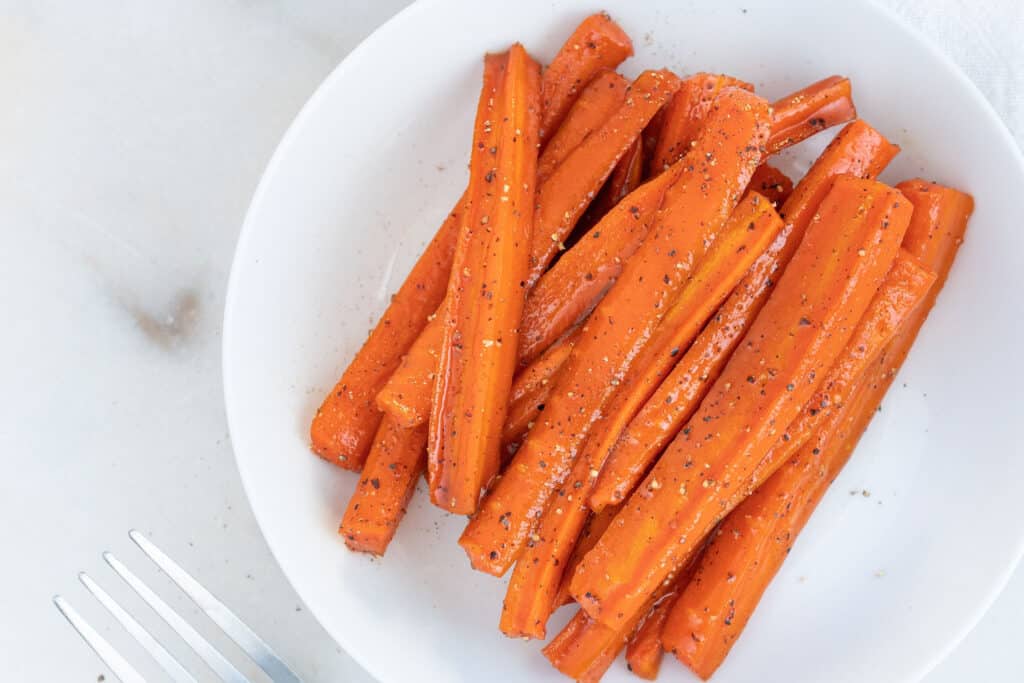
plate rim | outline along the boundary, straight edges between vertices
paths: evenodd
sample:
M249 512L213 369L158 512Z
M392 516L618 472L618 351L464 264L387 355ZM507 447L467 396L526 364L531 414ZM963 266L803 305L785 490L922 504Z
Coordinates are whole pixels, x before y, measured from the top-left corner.
M232 328L241 267L239 257L252 232L254 217L259 213L268 189L308 118L312 116L332 84L360 66L366 53L376 44L385 40L396 28L419 14L447 4L455 4L455 0L415 0L389 18L363 39L325 76L294 116L268 160L250 200L236 241L228 277L222 322L221 369L226 421L235 465L238 470L247 502L273 558L286 580L327 634L341 646L348 655L376 680L384 680L371 659L352 647L348 639L328 627L320 615L320 608L309 601L304 591L293 582L270 537L260 512L253 503L253 484L236 446L237 418L233 416L232 364L228 362L229 352L234 343ZM949 55L918 29L878 0L857 0L843 10L873 12L900 29L946 68L947 72L962 85L985 114L988 124L993 124L1021 174L1024 178L1024 153L1003 119L979 87ZM1017 540L1016 556L1002 571L955 635L936 649L934 655L920 666L912 680L922 680L952 653L978 624L1004 590L1024 558L1024 532Z

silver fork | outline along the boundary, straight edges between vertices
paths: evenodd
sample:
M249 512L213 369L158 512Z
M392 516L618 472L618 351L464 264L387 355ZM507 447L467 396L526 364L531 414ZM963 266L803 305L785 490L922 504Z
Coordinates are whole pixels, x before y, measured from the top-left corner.
M131 530L128 537L201 609L276 683L301 683L300 679L271 649L264 641L208 590L138 531ZM108 552L102 555L105 561L199 656L221 679L230 683L251 683L246 677L176 612L112 554ZM78 576L82 583L140 645L144 648L174 681L196 683L196 678L156 639L90 577L83 572ZM61 596L52 598L57 608L85 641L123 683L145 683L145 678Z

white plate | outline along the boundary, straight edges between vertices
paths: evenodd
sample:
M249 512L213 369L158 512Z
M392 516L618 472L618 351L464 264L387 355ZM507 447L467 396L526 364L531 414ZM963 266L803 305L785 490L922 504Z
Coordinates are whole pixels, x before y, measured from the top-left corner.
M901 681L918 679L955 645L993 600L1021 555L1024 532L1024 460L1020 456L1022 304L1017 284L1024 265L1019 203L1024 194L1024 167L1013 141L977 90L946 59L878 8L868 4L745 0L719 2L526 0L497 4L423 0L390 21L349 56L312 97L278 149L254 198L237 250L228 299L224 336L225 394L237 461L256 516L283 570L329 632L381 681L560 680L534 644L504 638L496 628L505 583L472 571L455 541L464 522L429 507L420 491L386 558L376 561L347 552L335 530L357 477L318 460L308 451L307 430L311 416L462 189L483 53L519 40L546 61L579 20L600 5L610 11L635 40L637 55L624 66L629 75L644 67L724 71L750 81L771 99L831 73L850 75L860 114L905 149L883 178L895 181L920 174L972 191L978 207L953 275L901 375L853 459L815 515L715 681ZM819 138L786 155L786 169L803 169L826 140ZM666 660L663 677L687 680L683 667ZM625 668L616 664L605 680L629 681ZM553 619L553 633L569 615L565 609Z

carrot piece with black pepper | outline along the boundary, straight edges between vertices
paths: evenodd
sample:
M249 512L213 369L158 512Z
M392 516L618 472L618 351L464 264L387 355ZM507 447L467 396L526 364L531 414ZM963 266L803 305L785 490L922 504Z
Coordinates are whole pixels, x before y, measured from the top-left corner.
M655 680L659 672L664 653L662 638L662 631L669 613L678 598L678 592L664 597L653 606L634 633L626 648L626 659L628 668L634 675L647 680Z
M532 231L540 104L540 67L518 43L502 56L486 58L500 60L502 69L493 93L483 92L482 105L493 99L494 115L487 122L470 164L470 206L461 230L443 312L443 331L428 435L428 478L433 503L449 511L468 515L475 510L481 490L499 470L502 429L517 356L518 327L524 301ZM494 141L489 148L485 141L492 135Z
M408 430L386 414L382 420L354 493L350 499L339 529L348 547L353 550L379 555L384 554L396 531L419 479L426 467L426 425Z
M848 391L848 397L820 424L810 442L724 520L723 527L726 532L712 540L693 581L681 595L662 634L666 648L703 678L708 678L721 664L753 612L772 577L784 561L793 542L831 482L851 454L903 362L947 278L973 210L973 198L952 188L917 179L896 186L915 208L903 240L903 249L935 273L936 280L919 306L902 318L897 334L865 374Z
M575 335L571 333L567 338L552 346L533 363L518 373L514 379L509 396L507 413L503 433L503 444L517 443L528 430L530 425L541 411L554 384L553 379L570 353L575 340Z
M696 144L696 164L685 164L678 179L666 194L675 198L660 209L648 237L625 265L616 283L591 314L561 371L541 419L536 423L500 479L483 500L480 508L459 540L475 569L498 575L503 574L517 558L553 491L568 475L595 418L617 383L621 382L662 316L684 285L697 258L723 226L760 159L760 149L768 135L768 103L743 90L731 88L721 93Z
M641 609L644 601L728 510L732 490L746 482L781 431L810 398L845 345L893 261L910 218L911 207L902 194L880 183L844 176L836 179L778 284L698 410L637 489L596 546L584 558L570 584L573 597L591 616L613 627L624 623Z
M716 97L725 87L737 87L753 92L753 85L722 74L699 73L684 80L676 94L665 108L661 118L661 123L651 165L651 174L660 173L687 154L701 129Z
M765 196L775 205L781 207L790 196L794 188L792 180L777 168L765 162L757 168L748 187L748 191L755 191Z
M622 159L620 159L601 192L591 207L591 212L599 218L603 216L632 192L642 183L643 179L644 160L642 139L638 137Z
M544 71L541 88L542 113L539 134L542 142L551 137L561 124L582 89L602 71L615 68L627 58L633 55L632 43L629 37L607 13L601 12L589 16L576 28Z
M629 424L609 454L590 499L593 509L621 502L637 484L655 458L676 435L695 411L768 298L776 281L802 240L806 230L835 177L845 173L872 179L882 171L900 149L867 124L859 119L845 127L816 161L779 211L787 223L776 242L760 257L669 375Z
M784 224L769 201L756 192L749 192L732 213L722 231L705 255L701 257L689 281L663 318L602 411L602 416L593 426L582 452L591 469L599 472L626 425L674 367L681 354L689 347L717 306L721 304L778 234Z
M576 148L594 131L601 127L611 114L620 107L625 98L629 82L623 77L613 71L604 71L595 77L580 93L578 98L568 111L563 121L545 144L538 161L537 174L538 182L543 182L565 159Z
M569 582L576 568L583 557L597 542L619 510L617 506L609 506L598 512L591 511L577 540L576 544L563 572L559 588L554 600L555 608L574 602L569 593Z
M798 143L827 128L851 121L856 118L857 114L852 98L850 79L839 76L830 76L782 98L773 104L774 112L771 137L768 144L769 153L774 153Z

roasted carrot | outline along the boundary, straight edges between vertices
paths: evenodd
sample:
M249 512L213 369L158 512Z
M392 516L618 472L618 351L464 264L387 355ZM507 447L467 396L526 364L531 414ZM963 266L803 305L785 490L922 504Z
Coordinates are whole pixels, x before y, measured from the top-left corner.
M910 205L897 191L876 182L844 176L835 181L780 281L695 415L664 454L595 547L586 555L571 582L572 595L590 615L613 627L634 616L661 581L727 511L730 492L747 480L781 431L809 399L844 346L893 261L910 217Z
M661 601L674 595L690 581L699 553L695 553L692 559L680 572L664 581L647 600L642 611L619 627L610 627L589 616L583 609L579 610L558 635L544 648L543 653L560 672L578 681L597 683L636 631L642 617Z
M668 311L603 410L603 414L593 427L582 452L593 470L600 471L607 456L627 424L675 365L681 352L688 348L707 320L744 276L754 262L778 235L784 224L769 201L756 192L749 192L738 205L706 255L699 261L690 281Z
M659 671L664 652L662 640L662 630L669 613L678 598L678 593L666 596L652 607L635 632L629 642L626 649L626 659L628 668L634 675L647 680L656 680Z
M536 237L533 242L530 276L527 280L528 286L532 286L560 250L561 245L598 192L618 162L627 152L653 116L679 87L679 79L668 70L642 72L628 88L623 104L607 118L603 125L585 138L546 179L538 189L535 223Z
M604 215L641 184L643 180L643 147L641 138L637 137L633 144L616 166L591 209L598 218Z
M589 514L585 492L590 483L589 466L582 458L577 461L569 477L555 492L535 531L531 536L511 575L501 613L500 629L507 637L545 638L548 619L557 606L555 601L564 571Z
M769 153L773 153L799 142L826 128L853 120L857 116L851 93L851 86L848 78L837 76L831 76L776 101L773 105L774 112L771 136L768 145Z
M664 106L652 119L642 133L641 138L643 147L642 152L644 163L644 178L649 179L657 175L663 170L663 167L655 168L655 153L663 124L666 109Z
M793 184L791 179L780 170L770 164L764 163L758 167L753 176L748 187L748 191L755 191L765 196L774 204L781 207L793 191Z
M580 93L578 98L569 110L563 121L544 146L538 161L537 174L538 182L543 182L589 134L601 127L611 114L623 104L629 82L623 77L613 71L604 71L595 77Z
M591 511L578 538L563 572L559 588L554 600L555 608L571 603L572 599L569 593L569 581L582 558L594 545L607 528L618 511L618 507L610 506L598 512Z
M656 146L653 154L652 173L658 173L667 168L688 153L692 144L701 129L715 99L724 87L738 87L753 92L754 86L726 75L699 73L684 80L676 94L664 110Z
M516 43L501 59L504 67L494 93L494 117L488 122L494 145L478 149L472 159L470 173L471 205L458 240L444 311L444 326L428 434L428 470L432 502L452 512L468 514L475 511L481 489L498 473L508 394L516 365L518 328L523 306L532 231L540 104L540 66Z
M607 13L601 12L588 17L576 28L544 71L541 88L542 113L539 136L542 141L551 136L560 125L579 93L596 75L607 69L613 69L633 54L632 41Z
M409 429L402 427L390 416L384 415L355 491L350 499L339 530L349 548L353 550L383 555L405 513L407 505L426 466L426 426Z
M575 338L572 334L567 338L551 347L536 361L515 376L509 395L508 408L503 434L503 443L507 444L518 441L524 435L535 418L542 410L552 387L555 374L561 367L571 351Z
M849 434L857 415L871 413L864 404L870 395L867 384L862 383L844 406L821 424L812 440L727 516L709 544L691 581L678 598L668 614L661 634L663 646L703 679L709 678L720 665L742 631L768 584L778 570L821 497L848 457L859 434Z
M793 457L808 440L827 415L841 405L857 381L890 341L895 337L900 326L925 299L936 277L934 273L921 265L917 258L902 249L855 330L847 346L837 359L818 389L777 440L770 453L773 461L783 462Z
M875 177L898 152L898 148L863 121L858 120L845 127L816 161L779 211L787 223L776 242L761 256L674 369L629 424L609 455L590 499L590 505L596 509L622 501L636 485L658 453L672 440L697 408L768 298L778 277L803 239L807 227L836 175L847 173L867 178Z
M721 93L694 148L697 153L694 164L685 164L677 182L666 192L675 198L660 209L647 239L625 265L617 282L589 316L580 337L561 370L541 420L535 424L499 481L494 485L459 540L475 569L501 575L514 562L554 489L566 478L595 418L616 385L622 381L635 358L686 281L694 263L723 226L760 159L760 148L767 137L768 103L743 90L731 88Z
M403 356L428 323L428 318L442 301L446 290L465 197L463 197L427 246L362 347L317 411L311 426L312 450L325 459L347 469L358 470L362 468L381 420L381 413L375 402L375 397L398 366Z
M903 242L904 248L936 273L937 280L924 297L924 303L903 317L896 336L862 378L849 391L849 397L819 425L810 443L729 515L722 526L730 532L717 537L711 543L691 584L683 593L664 631L665 646L704 679L716 670L743 629L771 579L783 562L789 549L827 487L845 463L894 378L947 277L973 209L973 198L956 190L916 179L897 186L915 208Z

